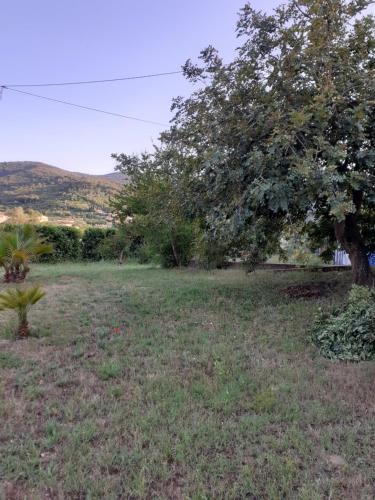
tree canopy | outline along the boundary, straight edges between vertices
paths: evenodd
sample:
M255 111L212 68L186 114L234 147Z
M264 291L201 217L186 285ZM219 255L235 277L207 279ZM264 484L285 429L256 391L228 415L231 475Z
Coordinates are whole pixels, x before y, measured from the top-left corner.
M366 9L372 2L367 0L291 0L270 14L256 11L248 4L242 9L236 30L240 45L233 63L225 64L212 46L202 50L198 66L188 60L184 67L185 76L198 84L198 89L189 98L175 98L172 107L175 113L171 128L161 135L161 146L152 157L164 166L167 159L173 166L168 175L178 184L183 178L184 200L203 221L205 229L235 248L245 250L259 259L277 251L282 234L293 225L310 237L311 244L330 251L337 241L350 254L354 281L359 284L372 284L367 255L375 246L373 223L375 219L375 24L373 16L366 14Z
M192 249L197 225L192 212L184 201L184 172L177 169L177 157L174 151L167 148L161 150L156 149L154 155L144 154L139 157L123 155L112 155L118 160L118 170L122 171L129 177L129 181L112 201L112 206L120 222L126 223L128 233L130 238L138 237L151 254L161 260L163 265L167 267L179 266L188 264L192 256Z

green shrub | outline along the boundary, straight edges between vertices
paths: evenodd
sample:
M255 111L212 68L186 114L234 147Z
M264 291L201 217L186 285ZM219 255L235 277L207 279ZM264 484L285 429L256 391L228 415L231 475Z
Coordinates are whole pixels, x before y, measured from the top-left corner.
M28 320L28 313L31 307L44 297L45 295L44 291L38 286L27 288L11 288L0 294L0 311L9 310L13 310L17 313L18 319L18 324L16 332L17 337L22 338L27 338L30 334L30 330Z
M17 226L16 224L6 223L2 223L0 226L1 232L8 233L6 232L11 232L15 230Z
M136 253L135 256L139 264L147 264L153 261L158 260L154 249L149 243L143 242L138 248Z
M103 257L101 252L103 241L107 238L116 234L115 229L97 228L89 228L85 230L82 239L82 256L83 260L96 261L102 260Z
M324 314L320 311L313 328L313 340L318 346L323 356L332 359L348 360L355 361L375 359L375 291L368 288L354 285L350 291L348 300L345 306L335 311L331 315Z
M187 266L191 261L194 253L194 249L196 233L195 225L190 222L182 222L174 227L170 227L164 224L155 225L153 224L143 224L131 223L126 228L129 233L129 244L128 248L129 256L137 259L139 263L143 264L152 262L156 262L165 268L169 268L183 266Z
M193 254L195 236L194 225L186 223L188 224L182 224L175 230L172 238L165 236L160 245L160 259L162 267L169 268L179 266L187 266L191 261Z
M99 260L102 259L107 261L116 260L120 259L121 253L125 253L124 257L126 257L125 247L122 246L116 235L112 235L103 239L99 242L98 249Z
M20 225L14 226L13 230L0 232L0 264L4 269L4 279L6 283L19 282L24 281L30 269L30 262L35 261L43 255L53 253L53 246L45 242L36 231L34 225Z
M45 225L46 226L37 226L37 232L45 241L53 245L54 250L53 254L43 255L40 259L41 262L51 262L70 261L79 260L81 256L81 234L79 229L71 227L65 227Z
M196 261L199 267L206 269L220 269L228 267L228 249L226 245L221 242L211 238L207 235L203 234L197 240L195 248L196 256Z
M34 225L35 229L37 233L44 242L53 246L53 253L43 255L38 258L39 262L49 262L53 263L63 261L80 260L81 252L81 233L79 229L70 227L47 225ZM2 224L1 227L2 232L7 233L12 232L19 226L14 224Z
M100 242L98 250L102 259L107 260L118 260L123 261L129 258L137 258L140 245L142 241L141 238L134 234L130 225L124 225L116 229L115 233L111 233Z

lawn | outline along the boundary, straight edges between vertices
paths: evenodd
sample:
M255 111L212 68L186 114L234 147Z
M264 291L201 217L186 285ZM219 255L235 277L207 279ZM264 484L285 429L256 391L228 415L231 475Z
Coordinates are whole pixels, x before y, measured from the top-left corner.
M137 265L95 264L68 264L52 266L34 266L29 281L44 284L47 294L29 316L39 336L22 341L11 340L12 314L2 313L0 344L0 498L19 499L29 498L110 499L126 498L261 499L374 498L375 367L374 363L333 363L322 358L310 342L308 332L318 306L329 307L342 301L350 284L349 274L258 271L250 275L239 269L209 272L185 270L165 270ZM285 287L313 280L337 282L335 292L329 297L309 300L289 299L282 291Z

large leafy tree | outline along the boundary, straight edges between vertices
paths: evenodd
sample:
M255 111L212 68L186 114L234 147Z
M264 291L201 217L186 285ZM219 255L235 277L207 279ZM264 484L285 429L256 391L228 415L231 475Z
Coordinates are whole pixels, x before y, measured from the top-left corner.
M171 130L163 134L162 141L185 158L178 167L188 175L190 192L200 200L199 209L205 213L207 223L211 229L236 245L251 248L261 257L276 249L281 235L286 228L295 225L306 231L316 244L330 246L336 239L350 255L354 282L369 286L373 282L366 254L374 248L375 190L375 28L373 15L366 15L366 9L372 2L365 0L291 0L287 4L276 9L272 15L257 12L247 4L241 12L237 33L242 42L236 58L231 64L225 65L211 46L201 53L202 64L197 66L188 61L185 66L185 73L189 79L205 83L188 99L176 99L173 106L176 113Z

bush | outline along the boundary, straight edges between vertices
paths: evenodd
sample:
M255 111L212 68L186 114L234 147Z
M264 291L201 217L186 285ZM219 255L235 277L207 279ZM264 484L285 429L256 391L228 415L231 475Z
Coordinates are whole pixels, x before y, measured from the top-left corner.
M84 231L82 242L82 256L83 260L96 261L102 260L102 247L103 241L107 238L116 234L115 229L97 228L89 228Z
M323 356L332 359L348 360L353 361L369 360L375 358L375 290L364 287L353 285L346 305L342 308L335 311L329 315L325 315L320 311L315 323L313 330L313 340L318 346Z
M203 234L197 240L195 249L196 253L196 261L198 266L207 269L222 269L228 267L229 264L227 254L228 256L228 250L227 246L223 243L217 240L211 238Z
M123 252L123 257L126 258L127 256L125 251L124 253L124 248L118 238L117 239L117 234L105 238L100 241L98 246L97 253L99 257L99 261L101 259L108 261L119 260Z
M136 259L139 264L148 264L154 261L158 260L153 249L150 244L143 242L138 248L135 254Z
M98 255L100 255L100 258L104 260L122 260L126 259L129 255L127 242L120 231L116 231L116 234L111 234L100 241L98 248Z
M17 337L22 338L28 337L30 334L30 330L28 320L28 313L31 307L46 295L39 286L35 286L30 288L11 288L0 294L0 311L9 310L13 310L17 313L18 319L18 324L16 332Z
M119 226L116 230L114 234L110 234L100 242L98 250L102 259L107 260L118 260L122 262L129 258L138 258L139 249L142 243L142 238L135 232L133 227L129 224L123 226Z
M187 266L193 258L196 230L195 225L190 222L183 222L172 228L166 224L142 223L136 223L132 222L126 226L128 246L127 247L128 256L135 258L142 264L153 262L160 264L163 268L169 268L183 266Z
M185 224L180 226L174 231L173 238L173 245L170 237L166 236L160 244L160 260L162 267L169 268L179 266L187 266L191 261L193 254L195 235L193 224Z
M41 262L49 262L72 261L80 259L81 255L81 234L79 230L75 228L69 227L51 226L37 226L37 232L44 240L44 241L53 245L54 250L53 254L43 255L40 259Z
M81 233L79 229L71 227L44 225L34 225L35 229L37 233L44 242L53 246L53 253L40 256L38 260L41 262L49 262L53 263L63 261L78 260L81 256ZM13 231L20 225L12 224L2 224L1 227L2 231L8 233Z
M0 232L0 264L4 269L4 279L6 283L19 282L24 281L30 269L29 264L42 256L53 252L53 246L42 240L36 231L34 226L30 225L15 226L13 230Z

